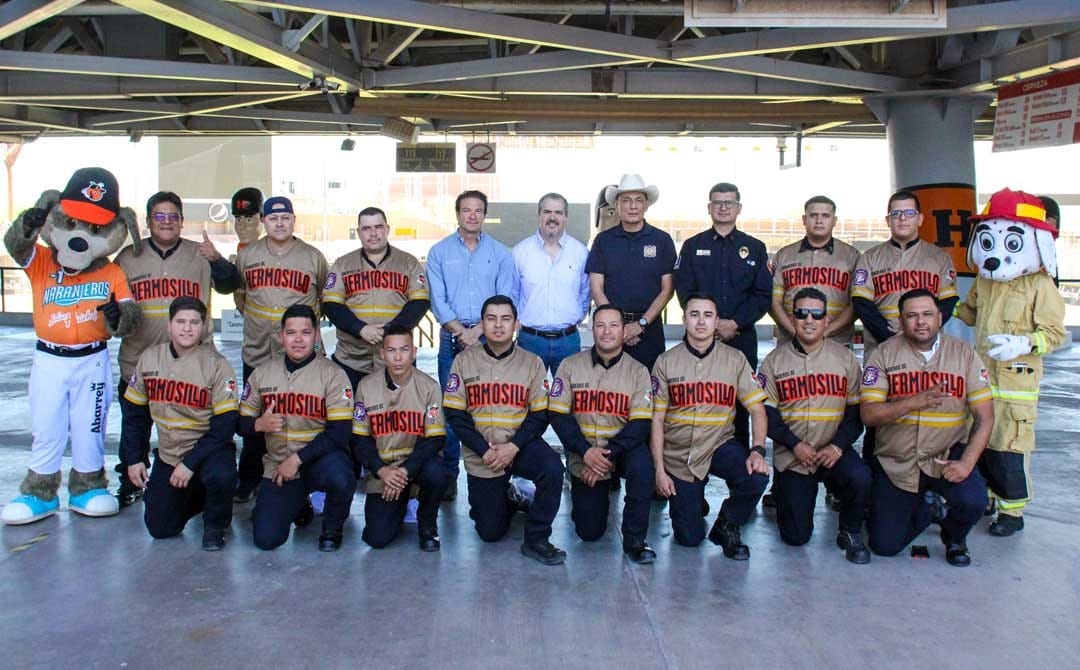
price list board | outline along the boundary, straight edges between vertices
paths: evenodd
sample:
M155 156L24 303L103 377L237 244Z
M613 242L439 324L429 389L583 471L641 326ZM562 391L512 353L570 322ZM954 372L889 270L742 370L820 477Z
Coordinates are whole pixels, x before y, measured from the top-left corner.
M994 128L994 152L1063 145L1080 142L1080 67L1011 84L999 89Z

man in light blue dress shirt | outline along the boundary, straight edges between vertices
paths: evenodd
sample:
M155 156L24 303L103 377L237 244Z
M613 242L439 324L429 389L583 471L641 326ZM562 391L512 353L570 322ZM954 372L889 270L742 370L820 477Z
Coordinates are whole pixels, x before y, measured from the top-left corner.
M518 277L518 290L512 297L519 311L520 330L517 341L519 346L539 356L553 375L564 358L581 350L581 341L577 326L587 314L590 302L589 279L584 270L589 248L566 232L568 205L566 199L558 193L547 193L538 202L539 229L537 233L526 238L513 247L513 257Z
M487 207L487 196L480 191L466 190L454 201L459 229L432 247L427 257L427 275L431 297L431 310L441 326L438 359L439 381L445 388L454 356L459 352L481 341L481 308L486 299L497 294L516 295L517 276L512 255L507 247L482 231ZM460 442L448 426L443 455L450 484L444 499L452 500L456 497L461 451Z

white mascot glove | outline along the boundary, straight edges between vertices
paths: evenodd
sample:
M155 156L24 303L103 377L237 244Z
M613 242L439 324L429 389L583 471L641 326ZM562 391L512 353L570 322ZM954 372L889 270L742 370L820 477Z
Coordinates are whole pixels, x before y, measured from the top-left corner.
M1006 361L1014 359L1022 355L1030 353L1032 346L1029 337L1024 335L994 334L987 337L988 343L993 346L986 354L991 358L998 361Z

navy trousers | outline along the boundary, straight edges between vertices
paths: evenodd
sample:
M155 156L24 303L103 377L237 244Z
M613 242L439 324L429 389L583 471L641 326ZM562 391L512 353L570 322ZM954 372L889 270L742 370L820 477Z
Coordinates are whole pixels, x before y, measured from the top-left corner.
M185 488L178 488L171 485L169 480L175 468L156 455L144 498L144 521L150 536L159 539L180 535L190 519L202 512L204 529L223 530L230 526L232 518L232 501L237 481L235 466L235 448L215 450L199 466Z
M253 532L255 546L265 550L274 549L287 541L293 521L302 508L309 493L317 490L325 492L322 533L340 533L348 517L356 486L356 478L352 461L343 451L332 451L312 463L301 465L299 478L285 482L279 487L268 479L259 486L253 516Z
M243 437L240 456L237 468L239 481L239 487L251 490L260 482L263 474L263 457L266 452L265 436L261 433L254 437ZM244 362L242 366L243 380L245 384L255 369Z
M648 526L650 507L655 484L655 471L651 456L647 448L641 446L623 453L615 462L614 475L626 479L622 526L623 546L632 546L645 542ZM584 541L594 541L603 536L607 528L611 489L606 479L589 488L582 479L571 476L572 517L577 535Z
M746 446L734 438L722 445L714 452L708 473L725 480L730 493L723 503L718 517L740 526L748 521L758 501L767 487L769 479L767 475L757 473L747 474L746 461L750 452ZM706 536L705 521L702 514L705 487L709 478L687 482L672 476L677 494L669 499L671 520L675 542L685 546L698 546Z
M553 522L560 506L564 468L556 452L542 439L537 439L522 447L506 474L492 479L467 475L470 516L474 521L478 535L486 542L495 542L504 537L508 531L513 512L506 494L510 476L514 475L534 482L536 489L534 500L529 510L524 532L524 541L529 544L539 543L550 537Z
M946 500L948 512L941 525L946 541L963 542L970 530L981 517L988 503L985 480L976 467L964 481L954 484L943 478L932 478L921 472L918 494L902 490L894 485L876 461L872 468L873 479L870 515L868 519L869 546L877 554L887 556L898 554L931 524L931 511L922 494L928 490L938 493ZM959 460L965 445L957 444L950 449L949 460Z
M362 540L373 548L383 548L392 542L399 534L406 512L408 497L404 494L395 501L385 501L380 493L367 493L365 503L365 527L362 533ZM445 468L441 460L436 457L427 461L418 474L416 481L419 487L417 518L418 526L421 531L437 532L437 518L439 506L446 489L448 480Z
M818 483L822 482L840 500L839 529L851 532L861 532L871 488L871 476L870 469L855 451L849 448L844 450L842 455L832 468L819 468L813 475L804 475L791 469L775 472L773 494L776 504L777 523L781 539L789 545L802 545L809 541L814 528L813 519L818 491Z

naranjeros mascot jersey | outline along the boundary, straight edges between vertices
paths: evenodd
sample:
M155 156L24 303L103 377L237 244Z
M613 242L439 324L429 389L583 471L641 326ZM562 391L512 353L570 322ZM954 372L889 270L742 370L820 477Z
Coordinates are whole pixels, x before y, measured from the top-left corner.
M292 246L281 256L269 248L268 238L264 237L240 251L236 265L244 281L246 293L244 315L242 359L253 368L275 356L281 355L283 351L274 334L280 327L280 317L288 307L298 304L310 306L319 314L319 297L328 273L328 262L319 250L299 239L294 239Z
M131 246L124 248L114 260L125 271L132 296L142 309L143 321L136 332L122 339L118 356L119 365L124 379L129 379L141 354L153 345L168 343L169 306L174 299L185 296L199 299L206 305L209 313L211 306L211 272L209 262L199 254L197 243L181 238L176 248L163 259L153 250L145 247L142 253L136 255ZM205 318L203 344L213 344L213 321Z
M256 418L262 415L269 406L274 413L285 415L285 425L279 433L265 433L266 451L264 461L264 478L272 478L280 464L288 457L302 448L324 430L327 421L351 420L353 412L353 396L351 384L343 371L334 363L322 356L315 356L310 362L290 373L283 358L276 358L256 368L244 386L240 407L240 415Z
M689 482L706 478L708 474L712 456L716 449L734 436L733 420L737 401L748 409L765 401L765 396L746 358L740 351L722 343L714 343L703 356L695 355L685 341L660 355L653 369L653 402L655 410L665 410L663 459L665 468L670 475Z
M546 371L539 357L515 345L500 358L490 356L484 344L476 344L455 357L444 391L443 403L446 408L467 411L472 417L477 429L488 442L495 444L509 442L530 411L544 411L547 407ZM487 467L479 455L463 443L462 450L466 470L469 475L484 478L493 478L502 475Z
M238 410L238 392L235 373L228 361L214 349L203 346L180 358L173 357L168 343L151 346L139 359L131 376L124 397L135 405L148 406L157 430L158 456L171 466L179 464L209 428L210 419L214 416Z
M854 355L847 347L830 340L825 340L817 351L805 353L797 349L790 340L768 354L759 368L758 378L766 393L765 404L778 410L785 424L798 438L819 450L829 445L842 422L847 407L859 404L860 380L860 368ZM792 470L804 475L816 472L819 466L805 466L797 459L792 451L774 441L774 465L778 471Z
M373 436L380 459L389 466L401 467L412 453L417 442L424 438L446 436L445 418L442 409L442 391L437 381L418 370L413 370L409 380L403 385L391 390L385 374L368 375L358 384L352 431L355 436ZM366 493L382 493L385 484L376 477L368 476L366 487Z
M88 345L106 341L110 336L106 328L104 315L97 308L108 302L113 293L118 302L132 300L125 273L119 265L110 262L97 269L67 274L55 260L50 249L36 244L24 268L31 285L34 304L33 319L36 337L47 343L64 346Z
M374 325L385 324L398 315L404 305L411 300L429 300L429 293L422 265L415 257L399 249L390 246L378 265L373 265L361 248L337 259L331 267L326 279L323 302L343 304L361 321ZM381 359L374 353L376 349L354 334L338 329L335 358L351 368L367 374L381 367Z
M652 412L651 382L647 368L623 352L614 364L607 368L600 364L594 364L592 350L586 350L564 359L556 373L549 392L548 411L572 415L589 445L603 449L611 438L615 437L628 421L640 419L650 420ZM571 474L580 479L585 467L582 455L567 450ZM605 474L601 479L609 479L611 474Z
M975 350L968 344L941 333L929 361L903 336L893 337L876 349L867 362L863 375L861 390L861 402L884 402L894 398L914 395L941 383L948 396L939 407L908 414L891 423L877 427L874 453L888 477L897 488L914 493L919 491L920 470L931 477L941 478L942 466L935 459L946 458L950 447L968 438L968 407L992 400L987 371Z

